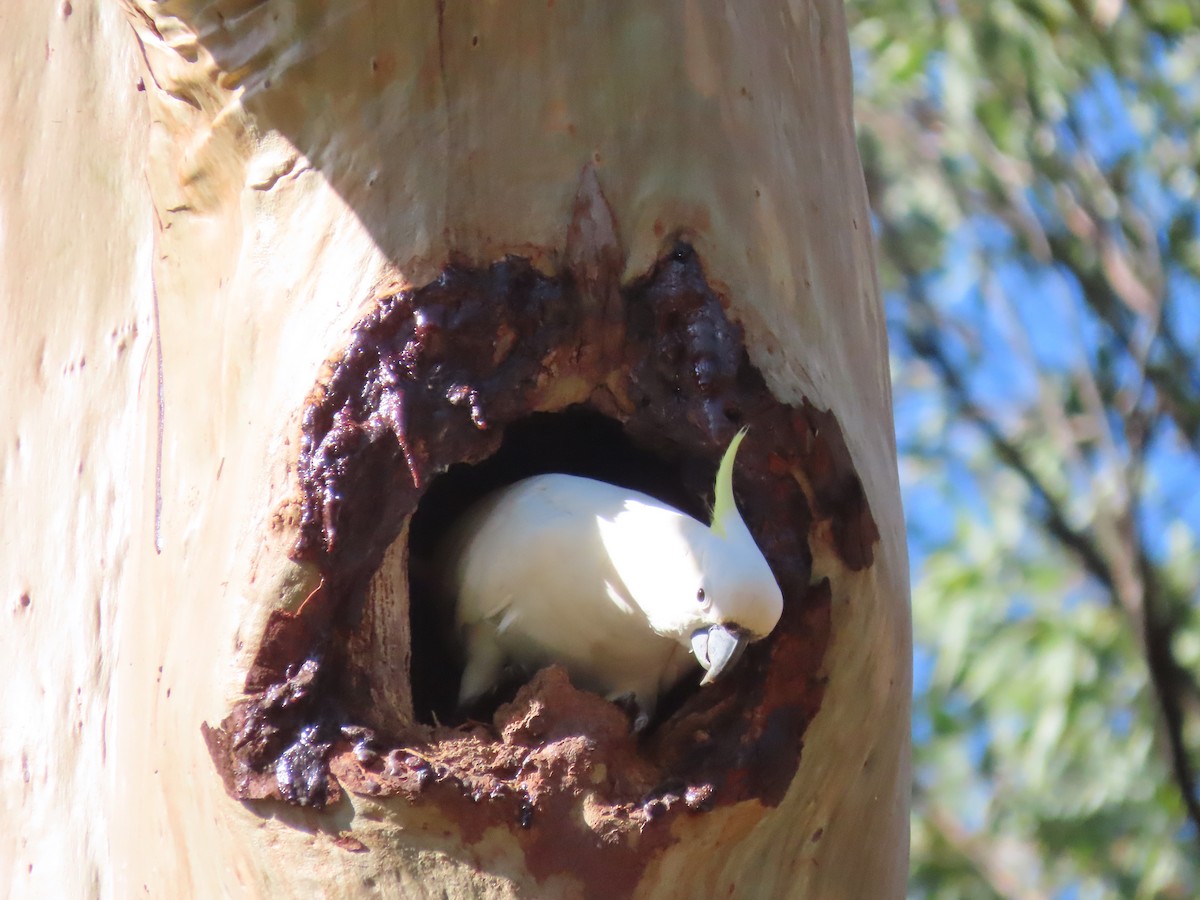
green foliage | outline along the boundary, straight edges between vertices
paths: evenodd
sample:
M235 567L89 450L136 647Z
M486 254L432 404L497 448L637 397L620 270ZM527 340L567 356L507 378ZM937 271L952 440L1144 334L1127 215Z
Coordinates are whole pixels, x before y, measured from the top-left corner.
M898 422L915 575L914 616L918 644L912 894L939 897L1053 896L1190 897L1200 893L1200 798L1190 781L1200 766L1200 227L1200 11L1190 1L1018 0L907 3L897 0L850 0L851 39L856 65L861 150L880 237L880 271L892 327Z

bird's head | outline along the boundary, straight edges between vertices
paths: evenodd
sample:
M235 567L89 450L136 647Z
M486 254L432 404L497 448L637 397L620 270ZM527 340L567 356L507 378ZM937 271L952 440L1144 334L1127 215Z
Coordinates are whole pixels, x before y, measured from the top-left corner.
M654 631L689 647L706 672L702 684L710 683L733 665L749 643L769 635L782 614L783 596L766 560L740 516L732 493L733 462L746 430L742 429L733 439L718 468L712 522L709 526L669 507L630 506L617 520L618 527L604 529L604 540L629 593L645 615Z
M734 437L722 458L716 479L710 537L702 569L704 576L696 598L701 603L703 619L688 636L695 657L706 670L702 684L710 683L735 662L749 643L764 637L775 627L782 613L782 593L767 563L739 513L733 493L733 472L736 455L747 429L743 427Z

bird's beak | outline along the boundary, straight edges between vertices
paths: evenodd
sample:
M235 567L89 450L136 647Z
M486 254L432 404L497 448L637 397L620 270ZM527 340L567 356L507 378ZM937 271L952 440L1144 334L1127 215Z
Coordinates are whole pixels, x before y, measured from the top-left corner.
M736 662L751 641L749 632L735 625L716 625L696 630L691 637L691 644L694 655L707 672L700 684L705 685L717 679L725 670Z

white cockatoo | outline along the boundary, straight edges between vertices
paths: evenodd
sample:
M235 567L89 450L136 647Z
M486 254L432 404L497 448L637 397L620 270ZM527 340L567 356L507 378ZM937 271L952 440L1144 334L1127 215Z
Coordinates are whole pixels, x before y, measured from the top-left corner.
M736 661L747 644L769 634L782 613L782 592L738 511L732 489L733 466L745 428L732 441L718 468L711 526L641 492L568 474L542 474L511 484L484 498L464 516L443 542L437 563L444 593L455 600L455 624L467 658L459 695L460 708L469 705L494 685L506 663L529 671L554 662L564 665L576 685L637 706L636 728L645 727L660 695L698 663L706 670L701 684L712 682Z

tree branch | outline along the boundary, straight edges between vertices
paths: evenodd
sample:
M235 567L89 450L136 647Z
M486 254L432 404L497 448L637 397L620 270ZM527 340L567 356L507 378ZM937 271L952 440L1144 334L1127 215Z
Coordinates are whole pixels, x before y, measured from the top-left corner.
M1056 540L1078 557L1087 572L1107 591L1115 607L1124 611L1138 630L1153 692L1158 707L1167 760L1188 817L1195 827L1200 844L1200 802L1196 790L1197 779L1184 736L1185 731L1184 696L1196 688L1188 671L1176 660L1172 646L1174 624L1165 614L1160 582L1134 534L1129 536L1136 549L1138 587L1122 589L1112 563L1085 532L1070 526L1056 498L1031 467L1017 444L1002 433L996 423L971 399L963 379L932 334L910 331L907 338L916 353L935 367L958 407L983 433L999 458L1020 476L1042 506L1042 525ZM910 272L908 279L910 301L932 312Z

